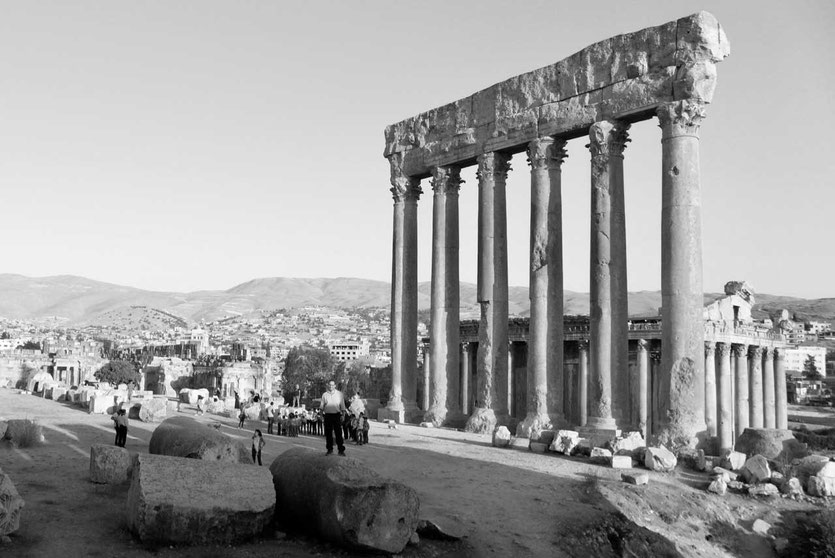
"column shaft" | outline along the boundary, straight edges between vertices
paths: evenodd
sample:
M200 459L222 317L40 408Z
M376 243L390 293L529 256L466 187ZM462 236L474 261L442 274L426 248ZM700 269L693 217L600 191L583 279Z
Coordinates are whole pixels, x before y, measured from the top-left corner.
M694 446L706 429L704 414L704 347L700 191L698 128L705 113L701 103L687 101L660 104L657 110L662 134L662 227L661 231L662 281L662 340L660 438L673 446L684 445Z
M734 345L735 377L736 411L734 440L739 437L742 433L749 425L749 392L748 369L748 349L747 345Z
M462 343L460 346L460 406L462 414L468 414L470 411L469 405L470 373L469 350L469 343Z
M499 419L504 420L507 414L506 399L499 396L500 385L507 383L508 303L506 227L506 176L509 169L510 156L502 153L486 153L478 157L479 207L478 221L479 233L478 255L479 267L477 296L481 311L477 360L478 384L476 395L476 406L467 422L466 430L474 432L491 432Z
M433 196L432 282L431 289L431 326L432 394L430 404L423 420L439 426L445 423L448 412L459 413L458 396L459 352L458 348L459 330L459 255L458 194L461 181L458 167L434 167L432 180Z
M774 347L764 347L763 352L763 392L764 428L776 429L776 400L774 358Z
M713 341L705 341L705 360L705 418L707 430L707 435L711 437L717 436L717 396L716 381L715 358L715 345Z
M528 436L531 430L540 430L564 424L563 324L562 230L561 207L561 164L565 157L565 141L544 137L530 143L527 152L531 170L530 265L530 288L529 292L531 307L527 362L527 415L517 428L517 436Z
M648 424L649 416L649 359L648 344L646 340L639 339L637 349L638 371L638 428L642 433L646 440L649 434Z
M586 426L588 418L588 393L589 371L589 351L588 353L589 344L587 340L580 340L578 343L578 384L577 397L579 404L579 422L578 426Z
M758 346L751 346L749 350L749 386L750 390L749 395L749 426L753 428L763 428L764 424L763 393L762 347Z
M432 359L431 344L428 350L425 346L423 349L423 359L422 396L420 409L424 411L428 410L431 403L432 391Z
M718 350L719 357L718 386L718 425L719 449L732 449L734 445L733 430L733 410L732 379L730 355L730 344L726 343L718 343Z
M417 333L417 204L421 191L418 180L405 175L401 170L402 156L390 156L392 193L394 200L393 225L393 243L391 331L392 369L392 386L387 408L397 420L403 421L409 419L416 409Z
M785 364L785 354L783 348L777 348L774 352L774 369L775 375L774 379L775 387L775 406L776 428L781 429L788 429L787 412L787 394Z
M622 210L622 152L628 126L613 122L597 122L590 127L591 175L591 240L590 263L590 373L588 426L603 429L616 428L615 412L622 418L624 404L616 405L612 398L617 390L618 402L629 395L623 387L627 377L628 335L625 311L626 293L621 290L626 287L626 278L621 276L620 270L625 264L625 242L612 240L614 236L620 234L619 225L614 218L614 213Z

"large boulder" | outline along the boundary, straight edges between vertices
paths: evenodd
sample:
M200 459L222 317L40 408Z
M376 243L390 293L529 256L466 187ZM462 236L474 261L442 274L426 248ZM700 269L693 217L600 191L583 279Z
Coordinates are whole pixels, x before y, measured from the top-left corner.
M8 421L4 420L5 419L0 419L0 440L4 439L5 437L6 432L8 428Z
M720 467L733 471L740 470L744 465L748 456L744 453L731 450L726 450L721 457L720 462Z
M820 467L814 474L809 476L807 484L807 492L813 496L835 496L835 462L829 461L820 464Z
M746 428L736 441L735 451L751 455L761 455L769 460L781 460L790 461L795 458L801 458L809 454L807 445L795 439L791 430L758 428Z
M151 423L152 422L157 422L164 419L167 415L167 397L156 397L151 399L143 401L140 405L138 413L138 418L143 422Z
M492 445L496 447L508 447L510 443L511 439L511 434L506 426L498 426L494 431L492 437Z
M24 505L24 501L20 496L10 478L0 468L0 536L6 536L16 531L19 527L20 512Z
M225 462L214 462L155 455L139 454L136 459L127 500L127 523L129 528L143 542L157 544L219 544L226 545L249 541L260 535L272 520L276 501L276 493L269 489L271 477L268 469Z
M636 449L646 447L646 442L640 431L630 431L607 442L606 447L612 451L613 455L626 455L633 456Z
M213 461L223 461L237 463L252 463L250 450L242 443L203 423L186 416L175 416L165 420L154 430L149 443L149 453L154 454L182 457Z
M90 459L90 478L92 482L102 484L119 484L127 482L130 478L132 466L132 458L128 450L124 448L116 446L104 444L95 444L91 446Z
M647 447L644 453L644 464L649 470L665 472L672 471L677 466L677 458L673 453L661 445L660 447Z
M333 543L358 550L396 554L402 551L416 530L419 518L419 498L414 490L396 481L385 479L356 459L322 455L303 448L292 448L276 458L270 466L279 506L276 515L280 522L291 528L310 532Z
M760 483L768 481L771 477L771 471L767 459L761 455L755 455L748 459L740 471L740 475L746 483Z

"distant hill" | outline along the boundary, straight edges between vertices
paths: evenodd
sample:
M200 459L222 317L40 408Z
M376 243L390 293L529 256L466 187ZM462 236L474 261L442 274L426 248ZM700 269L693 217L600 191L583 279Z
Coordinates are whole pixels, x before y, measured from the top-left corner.
M58 317L71 324L104 326L135 322L153 329L152 325L187 325L203 320L210 321L232 315L243 315L260 310L317 305L335 307L388 307L390 303L390 283L354 278L267 278L255 279L222 291L198 291L186 293L149 291L96 281L76 276L60 276L33 278L12 274L0 274L0 317L20 319ZM806 299L756 294L755 316L763 317L784 308L804 319L835 321L835 298ZM656 316L661 303L660 291L642 291L629 294L630 316ZM528 287L509 287L509 309L512 315L529 316ZM461 311L464 318L479 316L475 285L461 282ZM587 314L589 301L588 294L565 291L565 314ZM428 309L430 305L430 286L428 282L419 284L418 300L419 308ZM721 294L705 294L705 302L712 301Z

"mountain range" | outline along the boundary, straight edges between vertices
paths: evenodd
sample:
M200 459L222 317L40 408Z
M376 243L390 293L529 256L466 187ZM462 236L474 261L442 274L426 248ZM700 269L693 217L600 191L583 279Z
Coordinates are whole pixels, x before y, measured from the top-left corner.
M131 307L148 307L185 324L211 321L228 316L243 315L260 310L310 306L349 307L388 307L390 303L390 283L356 278L264 278L251 280L226 290L209 290L184 293L143 290L69 275L33 278L15 274L0 274L0 317L31 320L56 317L72 325L103 325L113 313ZM765 317L777 310L787 309L801 320L835 321L835 298L807 299L761 294L756 294L755 317ZM660 290L629 293L630 316L656 316L661 303ZM509 310L512 315L527 316L529 312L528 287L509 287ZM475 284L460 283L462 317L476 317L478 313ZM588 293L564 291L565 314L588 314ZM420 309L428 309L430 305L430 283L419 284L418 304ZM722 295L705 293L705 302L711 301Z

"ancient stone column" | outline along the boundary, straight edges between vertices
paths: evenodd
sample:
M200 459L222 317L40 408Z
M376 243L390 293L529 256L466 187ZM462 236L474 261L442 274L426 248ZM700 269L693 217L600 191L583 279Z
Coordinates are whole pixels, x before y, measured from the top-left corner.
M461 183L459 167L434 167L432 171L433 205L433 230L431 304L431 327L432 393L430 404L423 420L439 426L446 422L448 411L460 416L459 397L459 245L458 191Z
M649 403L649 349L648 342L643 339L639 339L637 345L638 377L638 430L641 431L645 439L648 437Z
M774 357L774 347L763 347L763 405L764 417L763 422L764 428L776 429L776 413Z
M733 428L733 406L732 381L730 354L731 345L728 343L718 343L719 368L718 375L718 426L719 448L723 450L726 449L732 449L734 445Z
M735 430L734 437L738 438L741 434L749 425L749 397L748 364L748 345L733 345L734 359L736 407Z
M402 153L390 156L392 193L394 198L391 332L392 374L392 387L384 416L403 422L410 419L416 414L417 322L417 202L422 191L418 180L402 173Z
M508 341L507 360L508 369L506 381L499 385L497 390L500 399L504 400L504 405L507 410L508 417L515 417L513 404L514 394L513 385L516 371L515 370L516 359L514 343Z
M423 346L423 357L422 396L420 410L428 411L431 399L432 387L431 376L432 378L432 367L431 344L429 350Z
M460 402L461 412L467 415L470 411L469 407L470 373L469 350L469 343L462 343L460 346Z
M764 423L763 400L762 346L751 346L749 350L749 386L750 390L749 395L749 426L753 428L763 428Z
M625 266L626 259L623 223L623 164L622 151L627 140L626 131L629 125L616 122L604 121L593 124L589 129L591 160L591 189L590 328L590 359L589 414L587 426L599 429L616 429L615 411L622 420L628 396L627 380L628 354L628 320ZM618 402L613 401L616 393Z
M713 437L717 435L717 395L715 365L715 345L713 341L706 341L705 344L704 362L705 370L705 417L708 436Z
M492 432L498 420L506 420L507 413L506 402L498 397L497 386L507 380L508 316L507 251L506 232L506 177L510 167L510 155L491 152L478 157L479 206L478 215L478 273L477 298L481 311L477 360L478 386L476 392L476 405L464 428L468 431L485 433Z
M775 387L775 406L776 428L781 429L788 429L787 412L787 394L785 364L785 353L783 348L776 348L774 352L774 369L775 375L774 379Z
M517 436L528 437L531 430L549 429L554 424L561 427L565 424L563 402L564 381L563 362L563 294L562 255L561 165L566 155L564 140L543 137L530 142L527 151L531 172L530 271L530 287L529 294L531 303L527 367L527 415L517 428Z
M578 426L585 426L588 418L588 388L589 376L588 372L589 368L588 362L589 360L589 344L588 340L580 340L578 343L578 388L579 417L579 422Z
M702 103L686 100L660 104L656 111L662 132L662 230L661 234L662 278L662 346L660 439L673 446L684 445L694 446L706 429L704 413L704 343L700 192L699 153L699 126L705 114Z

